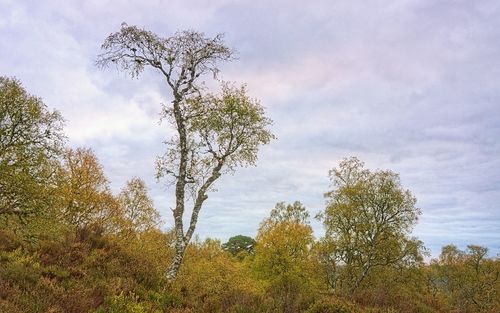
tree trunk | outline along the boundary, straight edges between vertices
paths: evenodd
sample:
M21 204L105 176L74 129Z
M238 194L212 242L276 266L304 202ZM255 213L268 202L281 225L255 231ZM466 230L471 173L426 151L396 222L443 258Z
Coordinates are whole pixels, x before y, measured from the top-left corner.
M181 97L179 96L174 99L173 103L174 115L179 136L180 152L180 159L175 193L176 199L176 206L173 212L174 217L175 239L175 251L174 256L166 273L167 280L171 282L175 280L183 259L186 247L186 244L184 236L183 215L185 207L185 193L186 179L187 157L187 139L184 121L180 107ZM174 91L176 95L176 88Z
M213 169L211 175L207 180L200 188L197 193L197 197L193 209L189 227L185 235L182 220L182 214L184 210L184 189L182 189L182 198L177 199L177 206L174 212L175 230L176 236L175 241L175 253L171 263L166 272L167 279L171 284L175 279L183 260L186 248L195 230L199 212L204 202L208 197L206 193L210 187L220 176L220 171L224 163L224 159L221 159ZM177 192L175 196L180 196Z
M169 282L173 282L175 279L182 263L185 252L186 246L184 243L180 244L179 245L176 241L175 252L174 256L166 272L166 277Z

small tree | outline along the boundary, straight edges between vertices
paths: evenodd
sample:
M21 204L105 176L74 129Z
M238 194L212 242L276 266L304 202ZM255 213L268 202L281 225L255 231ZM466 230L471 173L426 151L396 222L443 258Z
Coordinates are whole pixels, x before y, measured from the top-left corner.
M259 147L263 144L267 144L273 137L268 128L272 121L264 116L264 110L257 101L249 98L244 87L239 88L227 83L223 84L221 94L211 94L206 92L202 79L205 74L211 73L215 77L218 72L217 62L230 61L233 53L224 43L220 34L212 38L207 38L204 34L192 31L180 32L171 37L162 38L153 33L134 26L123 24L121 30L108 36L101 48L105 51L96 61L99 66L106 67L112 64L136 77L148 66L161 74L172 99L171 104L162 106L162 117L168 120L177 133L167 141L167 152L157 160L158 178L167 176L175 186L175 207L173 211L175 238L175 254L165 276L171 281L176 277L184 256L185 250L193 235L201 208L213 184L223 173L234 170L238 166L251 165L255 164ZM183 218L189 195L193 201L189 226L185 230Z
M399 176L391 171L380 171L372 172L364 168L364 164L356 158L350 158L342 161L338 167L329 172L334 189L326 194L327 206L324 212L320 214L326 230L325 238L326 246L330 249L328 257L322 257L334 264L337 274L330 273L330 280L334 278L339 280L352 293L357 289L374 268L406 264L410 265L421 260L422 243L414 238L409 237L410 232L417 219L420 212L415 206L416 200L408 190L404 190L400 184ZM338 284L330 282L335 287Z
M303 205L299 201L289 205L281 201L271 212L270 217L266 219L261 223L257 236L257 244L255 250L256 255L255 262L260 272L269 277L292 274L299 274L303 267L309 256L309 251L313 242L313 232L309 222L309 214Z
M443 246L439 259L432 262L432 266L435 270L431 282L438 291L449 297L454 308L459 312L497 312L500 308L500 260L497 258L487 258L488 249L484 247L473 245L468 245L465 252L452 245Z
M161 224L161 220L159 212L154 207L153 202L147 192L146 185L142 179L135 177L128 181L118 196L118 201L123 211L124 217L128 223L131 230L135 232L140 232L150 230L157 227Z
M0 77L0 219L14 216L22 218L30 214L42 212L52 206L47 193L51 188L56 160L61 153L64 139L62 132L63 120L60 114L56 111L49 111L40 99L29 94L16 79Z
M256 240L255 257L254 264L256 272L269 284L269 291L278 302L277 305L280 312L296 312L303 302L303 297L311 292L313 274L310 250L314 241L313 232L309 222L309 214L304 206L298 201L292 204L278 203L275 208L271 211L270 216L261 223Z
M222 249L229 252L230 253L234 256L238 255L239 253L244 252L250 254L252 254L254 250L256 242L253 238L246 236L242 235L238 235L230 238L227 242L222 245Z
M78 148L76 149L69 149L64 153L63 160L59 175L60 210L62 219L77 230L81 230L91 227L96 227L100 230L105 231L114 231L116 227L116 219L121 218L121 214L118 204L109 187L109 183L104 174L102 167L94 153L90 149Z

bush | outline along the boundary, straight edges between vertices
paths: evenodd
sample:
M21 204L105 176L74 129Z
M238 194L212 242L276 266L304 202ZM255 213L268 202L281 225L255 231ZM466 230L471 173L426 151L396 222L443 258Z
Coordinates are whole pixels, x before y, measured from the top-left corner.
M334 298L321 298L312 304L306 312L307 313L358 313L363 312L354 305Z

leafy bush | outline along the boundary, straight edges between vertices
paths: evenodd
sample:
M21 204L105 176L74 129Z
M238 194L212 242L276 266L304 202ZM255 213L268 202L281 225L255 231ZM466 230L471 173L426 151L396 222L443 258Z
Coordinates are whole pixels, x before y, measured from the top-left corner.
M352 304L348 303L335 298L321 298L311 305L309 309L305 313L355 313L362 312Z

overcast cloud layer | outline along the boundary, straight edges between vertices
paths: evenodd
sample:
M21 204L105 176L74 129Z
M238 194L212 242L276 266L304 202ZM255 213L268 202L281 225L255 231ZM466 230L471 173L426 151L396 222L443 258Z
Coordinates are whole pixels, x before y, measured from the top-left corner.
M154 159L164 148L161 143L170 132L158 122L160 103L169 102L168 93L157 74L149 71L135 81L113 70L101 71L93 65L102 42L108 34L118 30L122 22L143 27L165 36L182 29L200 30L211 36L224 31L228 44L237 50L239 60L223 66L222 78L247 84L252 96L259 99L274 122L273 130L279 139L261 151L258 167L239 170L235 175L222 178L201 213L197 232L202 238L209 236L224 240L235 234L255 235L260 222L277 202L301 200L313 215L324 207L323 193L329 189L328 173L343 157L358 156L371 169L390 169L400 174L404 186L414 192L423 214L414 232L436 256L443 245L453 243L463 248L468 244L487 245L495 256L500 249L500 2L484 0L316 1L201 1L38 1L0 0L0 75L17 76L31 93L41 97L48 106L61 111L67 121L66 131L70 146L89 146L97 153L116 193L132 175L144 178L168 226L172 223L169 209L173 203L173 192L154 180ZM321 224L313 222L317 236L322 236Z

